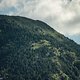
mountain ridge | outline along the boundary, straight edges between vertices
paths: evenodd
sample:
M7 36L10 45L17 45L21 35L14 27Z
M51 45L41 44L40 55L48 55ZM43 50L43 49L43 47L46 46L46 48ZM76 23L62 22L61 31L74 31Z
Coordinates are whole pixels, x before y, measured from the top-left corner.
M50 26L43 22L38 20L34 20L22 17L16 16L12 16L0 15L0 78L2 78L2 80L79 80L80 78L80 45L79 45L72 40L71 40L63 35L59 33L52 28Z

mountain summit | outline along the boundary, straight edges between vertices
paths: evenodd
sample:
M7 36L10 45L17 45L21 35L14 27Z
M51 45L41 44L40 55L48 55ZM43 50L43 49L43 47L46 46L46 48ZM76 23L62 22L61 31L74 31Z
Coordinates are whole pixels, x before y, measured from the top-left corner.
M22 17L16 16L6 16L0 15L0 80L80 80L80 45L76 44L74 41L69 39L63 35L59 33L50 27L50 26L43 22L38 20L34 20Z

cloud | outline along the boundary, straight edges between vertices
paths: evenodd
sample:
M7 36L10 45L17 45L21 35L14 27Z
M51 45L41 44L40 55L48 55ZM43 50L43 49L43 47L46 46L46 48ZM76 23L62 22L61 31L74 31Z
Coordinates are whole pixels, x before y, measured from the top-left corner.
M14 6L15 6L15 5L17 2L17 0L6 0L8 1L4 0L1 0L0 5L0 9L3 8L1 9L8 8Z
M80 0L71 0L73 1L69 0L1 0L0 3L0 11L1 15L3 13L11 15L18 15L28 17L34 19L42 20L42 21L46 22L55 29L61 33L67 36L67 35L69 36L73 36L79 34L80 34L80 26L79 28L80 24Z

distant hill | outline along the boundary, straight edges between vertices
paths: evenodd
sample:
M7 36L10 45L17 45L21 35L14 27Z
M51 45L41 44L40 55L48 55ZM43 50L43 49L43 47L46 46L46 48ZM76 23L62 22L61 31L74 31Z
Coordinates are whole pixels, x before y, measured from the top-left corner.
M38 20L34 20L23 17L15 16L6 16L0 15L0 80L80 80L80 45L76 44L74 41L69 39L63 35L59 33L50 27L50 26L43 22Z

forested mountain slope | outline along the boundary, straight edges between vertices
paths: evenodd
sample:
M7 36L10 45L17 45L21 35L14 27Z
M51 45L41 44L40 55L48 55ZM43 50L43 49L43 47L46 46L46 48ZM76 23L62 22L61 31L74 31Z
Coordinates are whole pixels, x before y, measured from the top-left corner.
M80 45L76 44L74 41L69 39L63 35L59 33L50 27L50 26L43 22L42 21L34 20L22 17L16 16L6 16L0 15L0 80L80 80Z

